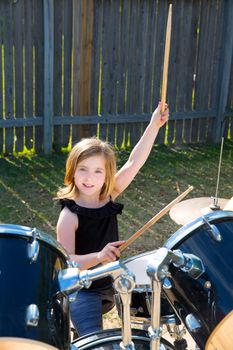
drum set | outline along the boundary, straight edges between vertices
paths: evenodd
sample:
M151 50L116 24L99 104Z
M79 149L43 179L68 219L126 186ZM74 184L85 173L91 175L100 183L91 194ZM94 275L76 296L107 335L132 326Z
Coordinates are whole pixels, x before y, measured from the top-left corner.
M170 237L161 248L132 257L103 265L90 270L80 271L78 267L70 261L67 252L53 237L37 229L22 226L5 224L0 225L0 338L0 349L7 350L23 349L38 350L44 349L79 350L93 349L110 350L120 349L150 350L189 350L184 334L187 330L196 345L196 349L204 350L231 350L227 347L221 347L222 342L218 340L218 347L212 344L217 344L216 330L221 328L225 338L231 337L229 323L233 308L233 256L232 252L233 232L233 210L211 210L204 214L200 211L206 203L200 199L196 218L190 218L189 212L186 216L181 205L183 226ZM116 305L122 324L122 328L105 330L79 338L71 341L69 305L81 288L88 288L92 281L111 275L116 293ZM173 343L163 338L164 328L170 335ZM177 204L176 212L170 213L179 220L179 208Z

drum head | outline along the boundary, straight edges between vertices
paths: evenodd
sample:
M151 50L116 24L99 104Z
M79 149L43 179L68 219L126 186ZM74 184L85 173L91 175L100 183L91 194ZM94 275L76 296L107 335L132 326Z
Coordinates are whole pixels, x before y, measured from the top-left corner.
M146 272L147 265L150 260L154 258L157 252L157 249L153 251L147 252L130 258L124 261L123 262L128 269L135 275L135 281L136 285L150 285L151 281L149 277Z
M0 337L0 349L3 350L51 350L56 350L58 349L54 347L42 342L21 338L2 337L1 339Z

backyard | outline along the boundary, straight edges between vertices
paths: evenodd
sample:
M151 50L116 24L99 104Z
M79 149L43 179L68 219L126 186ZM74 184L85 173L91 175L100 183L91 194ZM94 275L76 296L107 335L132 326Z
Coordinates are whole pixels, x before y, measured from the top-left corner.
M127 239L171 201L188 188L189 185L193 185L194 189L186 198L206 197L215 196L220 149L220 145L213 146L209 145L189 145L180 147L155 146L146 164L130 186L118 200L125 205L123 213L119 218L120 239ZM59 187L63 185L64 172L67 153L57 153L50 156L42 156L34 154L29 154L0 157L0 196L1 200L0 217L0 222L35 227L55 236L56 223L60 210L59 204L53 200ZM146 232L124 252L124 257L131 256L160 247L179 227L167 214ZM222 198L231 198L233 194L232 181L233 159L233 142L227 140L224 144L218 196ZM118 167L125 162L129 154L129 150L117 152Z

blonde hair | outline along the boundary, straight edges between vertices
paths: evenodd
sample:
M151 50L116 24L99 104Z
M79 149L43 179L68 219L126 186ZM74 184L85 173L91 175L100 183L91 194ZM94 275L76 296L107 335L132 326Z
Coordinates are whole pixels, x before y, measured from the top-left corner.
M78 189L75 184L74 176L78 163L88 158L96 155L100 155L104 157L105 161L105 165L106 175L105 182L101 190L100 195L101 200L106 198L111 195L114 188L115 183L114 179L116 171L116 163L115 154L111 145L107 143L96 138L86 138L74 145L68 156L66 163L66 172L64 180L65 187L59 189L57 193L57 198L72 198L72 199L78 195Z

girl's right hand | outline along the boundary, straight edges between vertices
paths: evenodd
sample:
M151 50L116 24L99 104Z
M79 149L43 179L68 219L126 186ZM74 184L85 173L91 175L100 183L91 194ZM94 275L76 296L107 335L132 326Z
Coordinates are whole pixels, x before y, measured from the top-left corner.
M120 252L119 248L123 243L124 245L125 241L114 241L116 242L111 242L106 245L97 255L97 260L98 258L99 263L106 262L112 262L116 260L116 259L120 257Z

